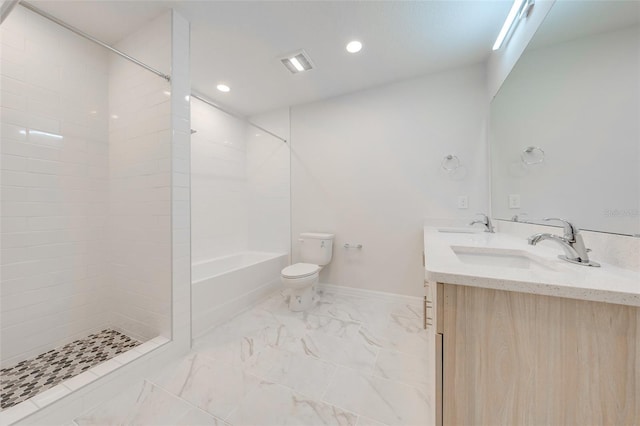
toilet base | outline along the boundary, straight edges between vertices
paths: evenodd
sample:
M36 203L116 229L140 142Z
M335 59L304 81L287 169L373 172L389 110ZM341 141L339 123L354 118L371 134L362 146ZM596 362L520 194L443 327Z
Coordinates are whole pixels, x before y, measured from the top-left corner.
M301 289L291 289L289 296L289 306L290 310L296 312L305 311L312 307L317 299L316 292L315 283L314 285Z

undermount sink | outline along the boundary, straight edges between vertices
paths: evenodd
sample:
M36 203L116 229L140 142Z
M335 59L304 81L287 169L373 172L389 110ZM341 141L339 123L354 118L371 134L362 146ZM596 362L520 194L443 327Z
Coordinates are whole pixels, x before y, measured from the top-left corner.
M474 234L482 232L483 232L483 230L479 228L475 228L453 227L447 227L445 228L438 228L438 232L447 233L453 233Z
M518 250L472 247L452 246L452 249L460 261L466 264L482 266L501 267L523 269L545 271L554 271L557 269L547 261L525 252Z

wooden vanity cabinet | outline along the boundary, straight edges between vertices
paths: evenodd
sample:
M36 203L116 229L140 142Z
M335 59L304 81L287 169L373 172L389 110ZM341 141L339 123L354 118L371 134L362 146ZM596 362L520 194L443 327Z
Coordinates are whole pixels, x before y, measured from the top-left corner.
M438 425L640 425L640 308L618 305L456 285L437 284L435 314L436 350L436 414Z

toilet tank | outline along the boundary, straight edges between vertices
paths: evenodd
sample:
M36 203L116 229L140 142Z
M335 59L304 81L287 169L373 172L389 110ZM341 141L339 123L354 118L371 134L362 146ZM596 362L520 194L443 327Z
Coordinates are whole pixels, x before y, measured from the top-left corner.
M327 265L332 260L332 249L334 234L322 233L301 233L299 241L300 241L301 258L302 262L314 264L321 266Z

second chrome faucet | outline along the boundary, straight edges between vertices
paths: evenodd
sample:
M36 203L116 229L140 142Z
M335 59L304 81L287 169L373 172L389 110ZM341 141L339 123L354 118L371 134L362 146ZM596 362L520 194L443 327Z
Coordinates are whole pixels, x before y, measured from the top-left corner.
M561 245L565 253L564 255L558 255L560 259L573 263L585 266L599 267L599 264L590 260L588 254L590 250L585 247L583 240L578 228L568 221L560 218L544 218L545 221L557 220L563 223L564 231L564 235L560 236L547 233L538 233L533 235L528 238L528 243L535 246L539 241L549 240L554 241Z

